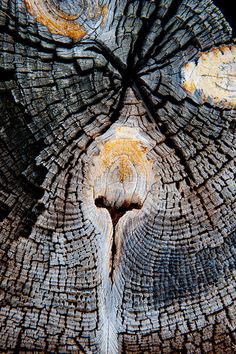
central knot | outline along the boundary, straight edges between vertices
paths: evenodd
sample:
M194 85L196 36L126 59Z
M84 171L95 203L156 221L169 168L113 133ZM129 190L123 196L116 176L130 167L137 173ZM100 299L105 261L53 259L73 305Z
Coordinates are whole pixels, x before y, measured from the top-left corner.
M98 141L99 154L95 159L94 194L96 206L105 207L109 210L111 217L115 210L117 214L121 216L128 210L136 208L140 209L145 199L150 187L152 166L152 162L147 159L147 154L150 149L147 139L141 134L138 128L124 126L122 127L116 127L113 132Z

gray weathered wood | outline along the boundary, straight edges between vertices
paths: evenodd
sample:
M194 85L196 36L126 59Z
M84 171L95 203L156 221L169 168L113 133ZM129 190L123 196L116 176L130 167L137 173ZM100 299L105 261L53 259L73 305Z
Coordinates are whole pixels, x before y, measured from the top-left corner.
M99 1L61 0L0 0L0 274L0 351L7 353L183 353L192 354L205 353L230 354L236 352L236 280L235 147L236 143L235 76L235 46L231 30L220 12L210 0L103 0ZM212 95L211 82L204 85L205 71L200 68L201 57L213 51L227 52L226 62L230 65L224 70L226 97ZM217 81L223 70L216 61L207 60L207 65L212 65ZM197 69L193 74L186 71L186 65ZM227 90L231 90L234 100L229 100ZM195 85L193 90L186 84L186 80Z

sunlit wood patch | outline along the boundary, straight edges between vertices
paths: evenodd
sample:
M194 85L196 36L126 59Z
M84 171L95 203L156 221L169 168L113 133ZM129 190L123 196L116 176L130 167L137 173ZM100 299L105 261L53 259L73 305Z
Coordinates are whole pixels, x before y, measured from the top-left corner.
M200 95L203 101L211 100L215 105L223 105L221 106L236 108L236 45L223 45L218 48L214 48L208 52L200 53L197 62L190 62L185 65L182 70L183 87L189 94L196 95Z
M119 207L124 204L137 203L141 204L145 198L151 182L151 178L152 162L147 158L147 154L150 149L148 142L140 133L138 129L126 127L117 127L112 135L107 139L98 143L100 152L95 159L95 183L94 187L95 197L99 197L101 196L106 199L108 204L111 206L115 205Z
M99 4L98 0L86 2L86 7L84 1L68 0L24 0L26 8L30 15L35 18L36 21L42 25L46 26L51 33L66 36L71 38L74 40L78 40L84 36L90 31L98 27L103 25L105 19L107 8Z

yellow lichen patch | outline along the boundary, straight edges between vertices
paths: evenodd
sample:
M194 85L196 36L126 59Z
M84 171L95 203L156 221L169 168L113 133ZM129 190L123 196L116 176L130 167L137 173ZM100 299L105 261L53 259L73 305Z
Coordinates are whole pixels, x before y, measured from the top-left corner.
M122 139L116 139L109 141L105 142L101 147L100 160L101 163L100 168L100 172L102 173L116 163L117 167L120 181L122 184L132 174L132 170L130 164L134 166L138 173L142 172L148 162L145 152L145 149L140 142L136 140Z
M66 36L71 38L76 41L86 35L87 31L84 26L85 24L83 20L83 27L79 22L79 16L72 16L59 10L51 5L50 1L42 0L24 0L26 8L30 15L35 18L36 21L42 25L46 26L51 33ZM99 5L94 14L88 14L88 21L92 18L99 16L99 14L101 18L100 25L103 25L106 14L106 7Z
M94 189L94 199L102 197L106 201L107 205L119 207L133 203L142 204L146 197L152 183L153 174L152 176L153 161L148 158L148 153L152 148L152 144L148 136L146 138L139 128L133 127L124 126L111 129L105 134L97 139L97 146L99 153L94 156L94 168L92 174Z
M101 9L101 13L102 17L101 26L105 25L104 24L107 13L107 6L101 6L100 9Z
M148 170L147 166L150 165L150 161L148 160L146 155L149 150L146 143L145 139L141 136L139 132L136 128L126 127L116 127L112 136L108 139L100 143L99 146L100 151L99 158L99 175L103 174L107 170L117 168L118 176L121 183L130 177L133 172L134 168L137 174L148 173L149 168Z
M182 68L183 87L188 93L193 95L197 92L199 93L203 101L211 99L214 104L221 104L228 107L236 108L236 45L223 45L218 48L214 48L208 52L200 53L199 57L197 62L189 62Z

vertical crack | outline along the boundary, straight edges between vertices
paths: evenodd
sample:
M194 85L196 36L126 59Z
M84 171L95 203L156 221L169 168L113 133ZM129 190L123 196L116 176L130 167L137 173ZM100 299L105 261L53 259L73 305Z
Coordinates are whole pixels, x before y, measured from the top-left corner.
M142 204L140 203L131 203L127 201L126 201L119 207L111 206L109 205L107 199L102 196L100 196L95 199L95 205L99 208L103 208L107 209L110 215L112 221L113 227L112 242L110 260L110 268L109 277L113 283L113 276L115 268L115 261L118 249L117 243L116 240L116 226L120 219L122 217L129 211L134 209L138 210L142 208Z

